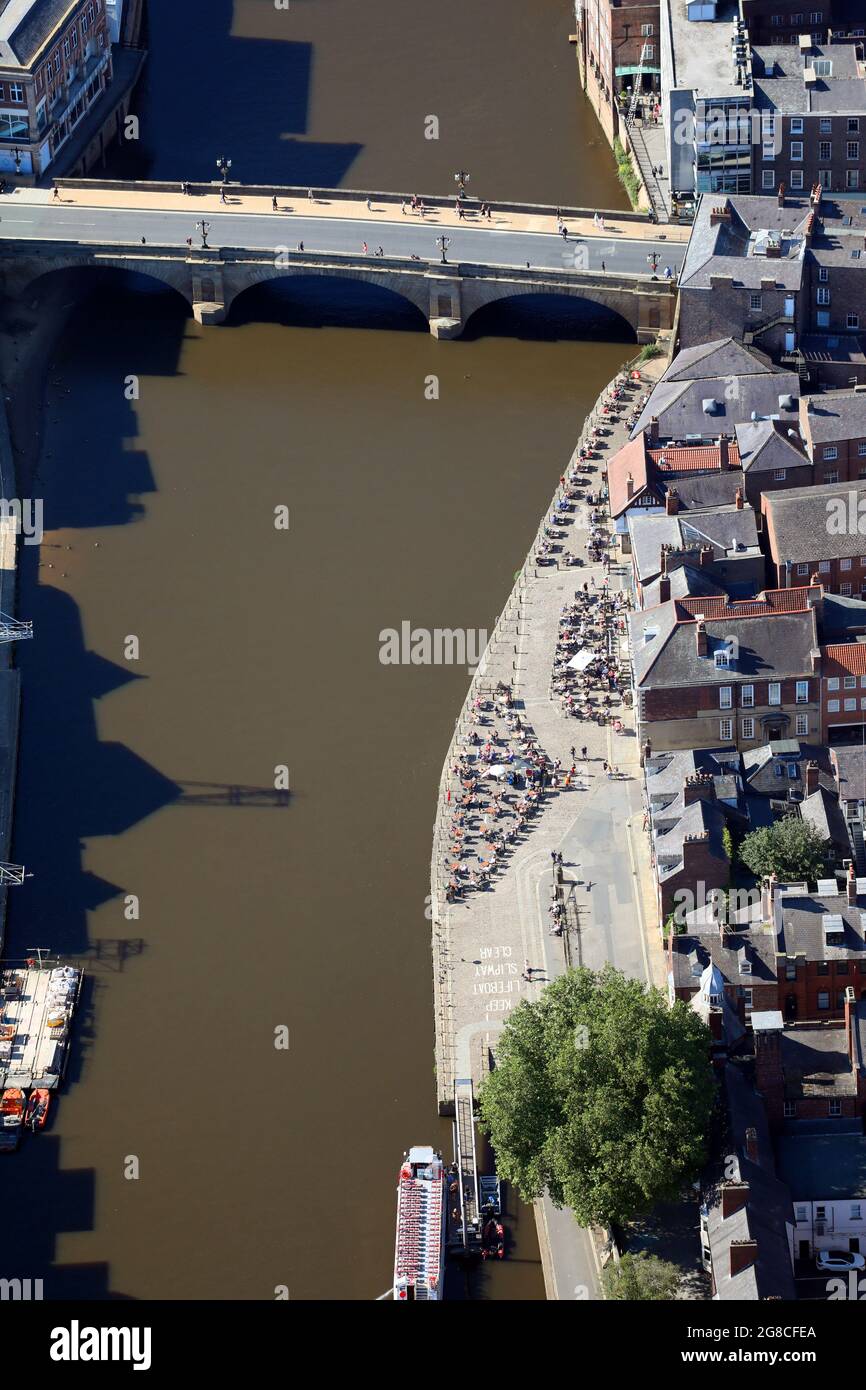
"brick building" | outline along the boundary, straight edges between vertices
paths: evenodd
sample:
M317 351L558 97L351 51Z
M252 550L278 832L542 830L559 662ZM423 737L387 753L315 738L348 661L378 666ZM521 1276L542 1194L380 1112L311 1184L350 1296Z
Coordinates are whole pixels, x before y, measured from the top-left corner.
M659 0L649 4L642 0L578 0L577 8L579 56L586 93L610 141L618 134L620 117L627 102L626 94L637 87L647 93L659 90Z
M820 395L802 397L800 404L800 434L809 457L815 464L814 481L824 483L856 481L866 479L866 388L845 391L825 392Z
M803 377L814 371L800 349L804 339L810 339L815 361L814 378L822 380L817 363L822 357L828 365L839 359L844 374L858 378L858 369L847 365L853 355L863 364L860 324L866 325L866 278L863 261L866 250L866 215L858 202L827 199L816 186L807 198L792 196L782 186L776 197L734 197L700 200L680 278L680 344L687 349L722 331L747 345L756 344L775 361L795 365Z
M11 0L0 10L0 172L16 172L37 177L48 169L61 149L112 81L112 52L104 0Z
M854 43L829 45L811 42L807 34L797 45L756 47L751 50L756 128L760 121L760 138L752 139L753 193L773 194L782 182L792 194L820 186L827 191L850 192L866 188L866 71L861 48Z
M660 749L717 747L745 748L788 737L820 742L820 618L824 601L820 584L808 588L768 591L747 602L712 596L675 599L629 617L629 636L639 740Z
M801 487L766 493L760 501L764 521L763 536L776 588L804 585L816 575L825 592L860 598L866 596L866 479L851 483L843 489L835 480L808 488ZM862 533L857 525L860 515L864 518Z

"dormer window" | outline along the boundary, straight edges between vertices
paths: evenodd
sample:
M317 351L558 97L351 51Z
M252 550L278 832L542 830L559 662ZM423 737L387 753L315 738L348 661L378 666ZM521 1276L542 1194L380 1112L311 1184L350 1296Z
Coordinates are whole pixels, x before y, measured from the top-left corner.
M714 654L714 662L716 669L727 669L729 666L729 654L727 650L717 650Z

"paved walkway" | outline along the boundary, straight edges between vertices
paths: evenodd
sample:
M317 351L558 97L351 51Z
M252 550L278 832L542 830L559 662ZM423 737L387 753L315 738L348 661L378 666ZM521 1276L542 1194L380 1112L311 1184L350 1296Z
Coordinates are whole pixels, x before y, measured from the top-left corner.
M512 1009L524 998L536 999L545 985L573 964L599 968L608 960L628 974L660 985L664 983L664 961L655 918L655 898L646 837L642 832L643 810L638 751L630 712L621 710L626 733L565 716L549 689L561 609L585 582L603 582L603 567L537 567L528 560L491 641L489 656L473 683L443 775L433 869L438 1087L441 1105L453 1094L453 1076L471 1074L478 1086L488 1070L499 1032ZM491 690L499 680L511 682L521 718L526 717L547 757L571 764L570 746L587 746L588 760L579 760L577 784L549 794L522 841L490 887L449 905L443 899L455 784L448 771L471 728L471 697ZM557 1213L547 1199L537 1206L549 1297L598 1298L598 1257L589 1234L579 1232L570 1213ZM560 936L550 934L547 911L553 883L551 850L562 851L565 899L571 929ZM589 521L587 506L581 501L565 546L583 554ZM626 441L627 427L624 419L617 421L606 441L608 457ZM658 379L664 359L653 359L643 371L645 382ZM625 570L613 565L610 577L612 591L628 582ZM609 780L602 772L602 759L616 766L618 776ZM598 489L600 473L594 473L592 487Z
M279 213L317 219L366 221L374 231L374 224L413 221L420 225L452 228L474 226L517 232L532 232L548 236L557 233L556 216L525 211L504 211L491 204L492 218L481 220L478 214L478 200L470 199L466 204L466 219L460 219L452 205L441 207L428 205L423 217L410 209L411 195L407 195L405 215L400 212L400 203L371 197L369 209L366 194L332 196L326 191L313 190L314 198L286 190L276 190ZM201 192L198 185L191 193L120 189L63 184L59 190L62 205L108 209L181 211L194 216L230 213L273 217L272 195L246 193L241 185L228 185L227 202L221 203L218 185L209 192ZM581 238L645 240L658 241L659 229L647 221L619 219L614 214L605 217L603 229L595 226L592 217L567 218L568 231ZM54 203L51 190L20 188L3 202ZM665 230L665 239L672 243L685 244L691 229L673 226Z
M661 124L643 123L636 121L629 126L629 133L644 183L655 211L660 220L667 223L671 207L670 170L667 164L667 154L664 128ZM690 227L668 224L668 233L672 240L675 232L688 238ZM652 171L662 169L661 175Z

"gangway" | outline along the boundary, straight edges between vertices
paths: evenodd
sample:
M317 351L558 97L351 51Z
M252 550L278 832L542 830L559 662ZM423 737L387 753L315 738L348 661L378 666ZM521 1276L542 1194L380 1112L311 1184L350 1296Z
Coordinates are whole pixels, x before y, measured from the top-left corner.
M480 1243L481 1235L480 1210L475 1135L474 1092L471 1078L458 1078L455 1082L454 1150L459 1188L461 1233L463 1251L468 1254Z

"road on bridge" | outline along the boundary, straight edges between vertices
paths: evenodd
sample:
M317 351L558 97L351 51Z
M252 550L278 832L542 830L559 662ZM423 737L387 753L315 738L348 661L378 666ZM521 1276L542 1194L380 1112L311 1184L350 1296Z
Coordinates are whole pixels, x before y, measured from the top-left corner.
M324 194L311 201L305 197L278 197L279 211L273 212L270 198L231 189L224 205L217 194L197 195L64 187L58 200L49 189L19 188L0 199L0 239L73 241L84 244L141 244L180 247L192 236L195 247L202 244L196 225L203 217L210 225L207 242L211 248L230 247L254 250L303 247L309 252L358 254L366 243L371 257L380 245L386 256L440 260L437 236L448 236L447 261L489 265L589 271L664 277L665 266L677 275L685 254L688 228L670 228L662 235L649 223L607 220L603 231L587 217L570 226L567 242L557 231L554 217L497 211L482 223L475 209L462 221L451 208L431 208L424 216L383 203L368 208L365 200L329 202Z

